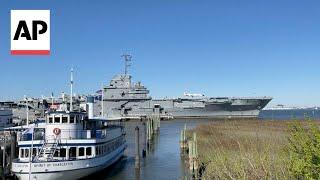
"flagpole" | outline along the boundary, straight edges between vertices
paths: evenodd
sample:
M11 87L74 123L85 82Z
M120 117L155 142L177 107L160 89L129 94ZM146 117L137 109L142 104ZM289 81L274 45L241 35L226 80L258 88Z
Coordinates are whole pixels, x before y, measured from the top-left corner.
M73 110L73 66L71 69L70 85L70 106L69 111L72 112Z
M51 109L53 106L54 100L53 91L51 94Z
M32 163L33 150L33 146L34 132L33 133L34 129L32 132L32 138L31 149L29 151L29 180L31 180L31 169L32 171L31 167Z
M26 107L26 114L27 112L26 122L27 128L29 125L29 110L28 103L28 99L25 95Z
M101 94L102 92L101 97L101 115L102 119L104 116L103 112L104 114L104 106L103 108L104 104L103 100L104 98L104 94L103 83L102 85L102 89Z

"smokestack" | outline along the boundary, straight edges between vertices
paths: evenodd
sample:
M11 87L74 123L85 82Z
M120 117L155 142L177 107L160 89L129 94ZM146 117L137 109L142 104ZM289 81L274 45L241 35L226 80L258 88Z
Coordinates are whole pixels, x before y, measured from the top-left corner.
M87 108L88 106L87 111L89 119L93 119L94 115L94 97L92 96L88 96L87 99Z

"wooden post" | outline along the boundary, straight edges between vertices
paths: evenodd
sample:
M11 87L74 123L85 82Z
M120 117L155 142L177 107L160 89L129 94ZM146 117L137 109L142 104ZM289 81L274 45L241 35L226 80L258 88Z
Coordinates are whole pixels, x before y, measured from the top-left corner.
M2 161L3 161L2 164L2 179L5 180L6 166L6 157L5 159L6 149L5 151L6 147L6 136L4 136L4 140L2 154L3 152L2 156L3 154Z
M191 141L188 141L189 155L189 168L192 173L193 171L193 141L189 140Z
M12 162L16 157L16 145L17 139L16 132L12 132L11 135L11 154L10 152L11 160L11 164Z
M161 118L159 114L158 117L158 130L160 130Z
M140 169L137 169L136 167L135 172L135 180L140 180Z
M153 135L154 131L153 126L154 124L152 116L151 115L150 122L151 127L150 125L151 135Z
M139 142L139 128L137 125L135 129L136 143L136 148L135 163L135 168L138 169L140 168L140 157Z
M180 148L183 149L183 129L180 133Z
M148 144L147 144L149 147L149 141L150 137L149 139L150 134L149 127L149 118L147 118L146 124L147 134L147 138Z
M149 117L148 122L148 138L149 144L152 138L152 122Z
M143 136L144 134L144 140L143 138L144 143L143 141L144 146L142 152L142 157L145 158L146 156L147 142L147 131L146 122L143 122L144 131Z
M193 152L193 169L195 177L197 178L198 174L198 156L197 141L197 136L195 132L193 134L193 149L194 147Z

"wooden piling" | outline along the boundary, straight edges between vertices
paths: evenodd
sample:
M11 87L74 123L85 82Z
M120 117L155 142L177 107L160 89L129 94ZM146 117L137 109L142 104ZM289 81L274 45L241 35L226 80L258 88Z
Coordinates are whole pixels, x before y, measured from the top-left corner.
M183 130L181 130L180 135L180 147L183 151L184 153L188 147L188 143L186 137L186 123Z
M136 126L135 131L136 144L136 148L135 163L135 167L136 169L140 169L140 157L139 142L139 128L140 127Z
M146 122L143 122L144 131L143 136L144 140L143 138L143 144L142 157L145 158L146 156L147 142L148 144L147 139L147 129Z
M193 133L193 139L188 141L188 145L189 155L188 153L189 159L189 168L190 172L193 176L193 177L197 178L198 176L198 155L197 142L197 138L196 133Z
M16 147L17 137L15 132L12 132L11 135L11 149L10 153L11 151L10 155L11 159L10 157L11 160L10 163L11 161L10 165L12 162L14 158L15 160L16 156Z
M145 127L145 133L144 133L146 138L145 141L146 146L146 150L144 150L143 149L142 154L144 158L146 153L150 151L153 143L154 137L156 135L159 133L160 121L160 115L150 114L151 115L147 115L144 123Z
M6 166L6 157L5 159L6 153L6 136L4 136L4 140L2 152L2 179L5 180Z
M193 141L194 145L193 143L194 147L192 148L194 148L193 152L194 154L193 159L194 159L193 161L194 171L197 176L198 168L198 155L197 140L197 135L194 131L193 136Z

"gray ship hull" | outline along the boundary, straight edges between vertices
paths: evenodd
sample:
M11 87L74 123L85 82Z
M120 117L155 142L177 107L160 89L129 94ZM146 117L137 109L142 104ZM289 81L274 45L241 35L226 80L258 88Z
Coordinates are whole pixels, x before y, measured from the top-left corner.
M106 101L106 106L113 107L119 107L117 108L109 108L105 116L110 117L137 117L146 116L154 114L157 106L159 108L158 112L165 117L182 118L257 118L262 108L266 106L271 99L265 97L263 98L232 98L224 99L219 101L215 98L201 99L161 99L157 100L135 101L125 100L127 101Z
M198 117L215 118L254 118L258 117L261 110L268 104L271 99L267 97L253 98L223 98L210 98L192 99L188 98L184 99L160 100L153 100L153 105L158 104L163 108L163 112L172 116L176 118L194 118Z
M238 111L210 111L203 109L197 109L193 108L195 109L167 109L168 114L172 115L175 118L230 118L257 118L260 112L259 110Z

